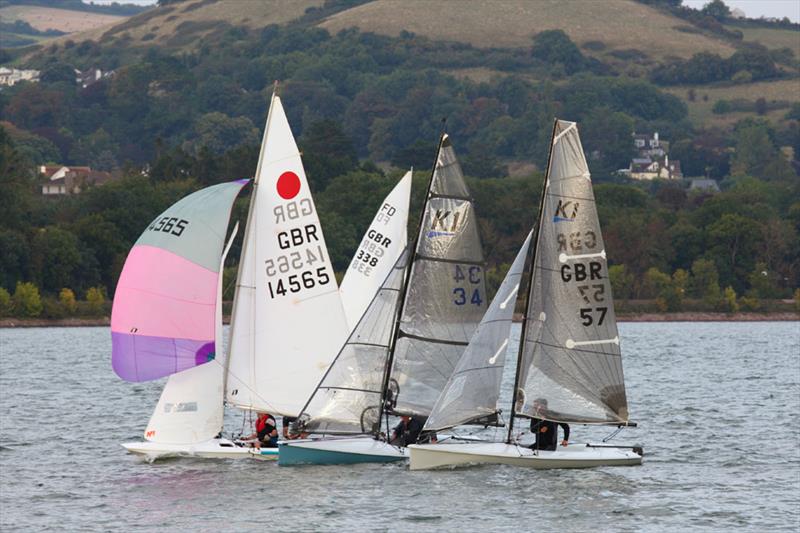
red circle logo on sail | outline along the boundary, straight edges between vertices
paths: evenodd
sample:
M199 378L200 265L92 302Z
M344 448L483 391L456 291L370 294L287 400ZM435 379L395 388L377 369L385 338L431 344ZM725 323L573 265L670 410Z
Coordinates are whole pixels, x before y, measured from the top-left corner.
M289 200L294 198L299 193L301 186L300 178L293 171L287 171L280 175L277 181L277 193L284 199Z

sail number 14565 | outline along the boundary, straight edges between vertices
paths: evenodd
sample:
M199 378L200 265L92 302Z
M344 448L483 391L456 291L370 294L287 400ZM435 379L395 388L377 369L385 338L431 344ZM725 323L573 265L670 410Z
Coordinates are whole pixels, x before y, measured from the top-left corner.
M315 271L309 270L300 273L289 275L286 279L280 278L266 282L271 299L276 297L276 295L283 296L289 293L297 293L304 289L312 289L318 285L325 285L330 282L330 276L326 271L325 267L318 267Z

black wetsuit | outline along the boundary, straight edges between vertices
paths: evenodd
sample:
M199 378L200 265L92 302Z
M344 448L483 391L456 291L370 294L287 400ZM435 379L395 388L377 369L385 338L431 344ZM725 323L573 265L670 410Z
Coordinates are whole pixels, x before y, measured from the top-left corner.
M416 443L424 424L415 417L411 417L407 425L402 421L396 425L393 431L396 436L392 441L392 443L403 447Z
M558 443L557 433L557 429L560 424L564 432L564 440L569 440L570 429L568 424L564 423L558 423L550 421L532 418L530 427L536 438L536 440L530 448L539 450L556 451Z
M297 417L284 416L282 419L282 427L285 435L291 436L291 424L297 421Z

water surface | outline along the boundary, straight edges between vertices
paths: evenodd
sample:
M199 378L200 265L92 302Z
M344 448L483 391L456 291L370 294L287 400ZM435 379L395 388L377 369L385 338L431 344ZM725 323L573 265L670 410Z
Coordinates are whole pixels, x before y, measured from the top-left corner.
M268 524L276 531L323 530L450 531L454 530L661 531L689 527L716 531L736 527L752 530L797 531L800 517L800 322L785 323L623 323L620 329L630 412L641 427L624 431L614 442L641 443L646 454L643 466L570 470L534 471L504 465L442 471L411 472L401 464L284 468L268 462L180 459L148 464L126 454L118 443L139 439L164 383L129 384L118 379L110 367L110 334L108 328L0 329L0 529L109 531L196 530L263 531ZM602 438L608 429L573 426L573 440ZM240 431L242 416L229 412L226 430ZM514 369L506 368L506 404Z

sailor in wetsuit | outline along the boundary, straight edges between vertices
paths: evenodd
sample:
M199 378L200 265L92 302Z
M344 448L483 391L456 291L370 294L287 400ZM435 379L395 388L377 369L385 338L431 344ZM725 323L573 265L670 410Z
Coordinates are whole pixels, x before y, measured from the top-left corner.
M407 416L403 415L399 423L394 427L389 443L395 445L403 447L420 442L420 443L431 442L436 442L436 433L427 432L420 438L424 425L425 419L414 416Z
M290 440L307 437L309 433L292 433L291 425L299 418L295 417L284 416L282 419L282 435L284 440Z
M246 439L258 439L251 445L254 447L262 447L273 448L278 446L278 437L277 424L275 418L267 412L260 412L255 425L256 432Z
M531 418L531 431L534 435L536 440L531 446L531 449L537 450L554 451L557 449L557 436L558 426L560 425L564 432L564 437L560 445L567 447L570 433L570 428L568 424L564 423L558 423L551 421L538 418ZM534 401L533 409L537 415L547 410L547 399L540 398Z

